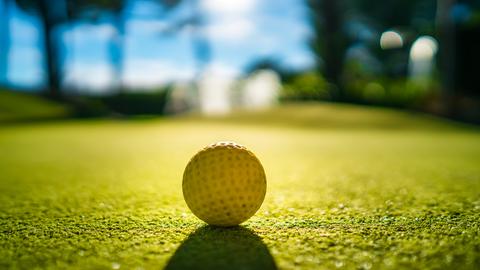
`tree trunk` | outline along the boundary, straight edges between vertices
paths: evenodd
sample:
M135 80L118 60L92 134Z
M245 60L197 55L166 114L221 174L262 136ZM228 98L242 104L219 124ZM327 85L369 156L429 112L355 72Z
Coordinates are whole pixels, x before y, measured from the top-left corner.
M456 0L437 0L437 10L436 21L439 41L439 68L441 75L441 80L443 91L442 97L443 101L444 113L450 116L455 113L453 98L455 91L456 84L455 79L456 79L455 68L455 34L454 23L451 17L451 10Z
M47 94L50 98L57 99L61 97L60 88L60 72L59 68L57 44L57 40L53 33L54 23L53 19L49 11L49 2L51 5L51 1L45 0L40 0L38 4L39 4L39 9L40 17L42 24L44 28L44 40L45 58L47 69Z
M325 75L327 79L337 87L334 97L337 100L343 100L345 96L342 79L344 57L346 52L345 37L343 30L343 16L341 8L341 1L337 0L323 0L323 15L325 19L325 42L326 50L324 55L325 65Z
M340 0L309 0L308 3L314 15L313 20L314 29L316 37L313 41L312 46L316 54L322 59L323 65L319 66L320 71L331 85L329 90L333 100L341 101L345 99L345 96L342 78L344 59L348 43L343 30L344 25L344 12L343 7L344 1Z

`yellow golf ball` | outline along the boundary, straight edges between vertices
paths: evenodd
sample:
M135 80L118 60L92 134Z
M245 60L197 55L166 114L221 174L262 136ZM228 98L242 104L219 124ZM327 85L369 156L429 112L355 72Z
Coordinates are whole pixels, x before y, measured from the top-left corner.
M183 194L186 202L191 211L200 219L211 225L224 226L232 226L240 224L253 216L260 207L266 194L266 176L261 163L255 155L244 147L233 142L219 142L208 146L201 150L190 160L185 169L183 177Z

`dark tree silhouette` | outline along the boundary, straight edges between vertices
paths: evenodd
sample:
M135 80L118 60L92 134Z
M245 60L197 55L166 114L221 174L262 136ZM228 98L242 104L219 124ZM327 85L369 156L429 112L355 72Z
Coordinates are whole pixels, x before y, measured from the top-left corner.
M339 101L351 99L345 92L343 78L345 56L348 48L358 41L348 31L348 25L360 21L379 34L393 28L402 28L407 29L410 37L406 42L411 42L418 35L426 32L433 34L433 23L426 25L416 25L415 18L419 21L433 21L435 14L435 0L406 0L402 1L388 0L374 4L367 0L306 0L311 13L311 24L314 31L314 35L311 41L311 48L318 57L319 61L319 72L323 73L328 82L335 86L330 91L333 99ZM382 60L384 67L383 73L388 76L406 76L409 49L406 45L402 50L386 51L380 49L378 42L366 44L377 58ZM395 66L403 67L399 70Z
M385 0L378 4L372 5L371 1L365 0L350 0L350 4L354 14L364 22L372 29L379 34L389 30L396 30L404 34L403 44L403 48L385 50L381 49L378 42L369 45L370 51L383 63L383 74L389 77L403 77L407 76L408 61L410 45L418 36L427 34L434 35L434 28L435 8L436 0L405 0L401 1L391 0Z
M341 78L345 54L349 43L348 38L344 32L344 17L345 13L344 0L308 0L307 2L311 12L311 20L314 32L314 36L311 42L311 46L314 52L318 55L322 62L319 68L323 73L325 77L331 84L331 89L329 89L334 100L340 101L344 99L344 93L343 84Z
M59 48L59 39L55 32L56 28L67 20L66 3L64 0L16 0L19 7L28 12L38 15L43 27L44 57L46 63L47 73L47 85L48 89L47 92L48 96L55 99L60 98L61 94L60 90L61 80L61 66Z
M123 53L125 29L125 22L126 18L124 10L127 0L16 0L19 7L28 12L37 15L41 22L43 27L44 53L47 72L47 92L49 97L56 98L61 98L61 69L62 65L60 57L60 40L55 32L58 25L68 23L73 24L79 20L84 20L95 23L103 15L111 15L112 21L112 25L115 30L112 36L110 47L110 59L114 69L115 83L115 87L120 89L122 88L123 60ZM158 3L164 6L167 10L173 8L181 2L180 0L158 0Z
M123 73L123 60L125 28L126 21L125 8L127 4L127 0L112 0L108 1L104 0L67 0L68 4L68 13L72 24L78 21L85 21L89 23L97 23L100 21L100 17L107 15L111 20L111 24L114 30L110 39L109 50L110 62L114 72L114 88L120 91L123 87L122 81Z
M126 26L128 18L126 10L128 2L127 0L68 0L69 17L75 20L84 20L91 23L97 23L100 18L98 17L107 15L111 20L111 24L114 30L112 34L109 46L109 50L110 62L114 71L114 88L120 92L124 87L123 83L124 63L124 47L126 32ZM159 5L163 7L166 12L170 11L181 3L181 0L155 0Z

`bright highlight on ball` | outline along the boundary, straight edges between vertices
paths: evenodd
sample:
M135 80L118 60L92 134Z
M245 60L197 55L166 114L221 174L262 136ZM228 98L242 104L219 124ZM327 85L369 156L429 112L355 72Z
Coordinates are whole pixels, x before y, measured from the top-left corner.
M266 191L266 178L264 170L259 160L253 153L242 146L233 142L219 142L208 146L198 152L187 164L183 177L183 195L188 206L196 216L210 225L223 226L235 226L245 221L255 214L260 207L264 199Z

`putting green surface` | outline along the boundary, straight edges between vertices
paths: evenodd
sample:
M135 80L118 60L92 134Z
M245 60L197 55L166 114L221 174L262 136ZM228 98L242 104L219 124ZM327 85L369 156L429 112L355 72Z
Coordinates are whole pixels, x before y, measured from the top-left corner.
M0 126L0 268L157 269L297 269L479 269L480 262L480 130L413 114L349 106L313 105L285 105L267 112L242 114L216 119L192 117L129 121L108 120L70 121ZM183 199L181 185L183 171L190 157L205 145L221 140L232 140L245 145L255 153L263 163L267 176L267 194L263 205L257 214L240 227L224 229L207 226L190 213Z

